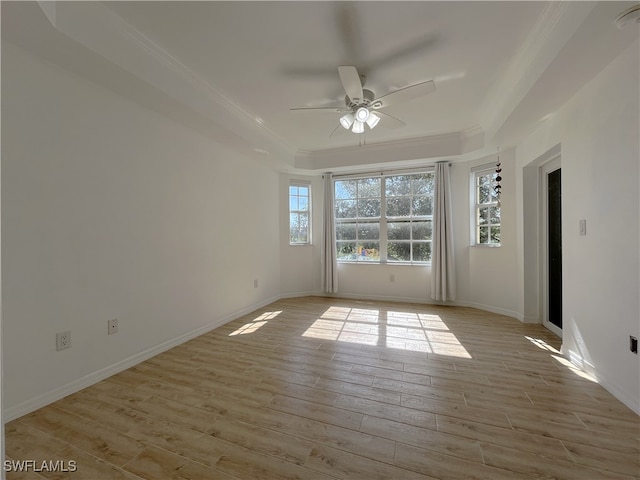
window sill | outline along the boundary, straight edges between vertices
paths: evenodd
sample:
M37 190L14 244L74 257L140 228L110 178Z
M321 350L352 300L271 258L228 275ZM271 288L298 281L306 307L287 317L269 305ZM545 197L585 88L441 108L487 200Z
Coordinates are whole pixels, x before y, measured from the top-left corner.
M499 248L503 245L499 244L473 244L469 246L471 247L488 248Z
M340 265L378 265L378 266L382 265L387 266L399 266L420 267L420 266L427 267L431 267L431 262L427 263L395 262L389 262L367 261L338 261L337 264Z

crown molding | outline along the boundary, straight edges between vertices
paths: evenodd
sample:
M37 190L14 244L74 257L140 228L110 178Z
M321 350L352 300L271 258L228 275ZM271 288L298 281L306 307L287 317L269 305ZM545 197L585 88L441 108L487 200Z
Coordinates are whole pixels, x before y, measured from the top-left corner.
M484 112L482 123L489 138L493 137L498 130L502 127L568 41L578 29L595 6L597 2L548 2L531 31L509 65L506 72L494 86L487 96L481 111Z
M409 165L416 161L435 160L450 160L483 148L485 143L485 132L479 125L466 130L456 132L369 144L318 150L297 150L295 157L295 168L311 171L326 171L330 169L337 171L355 167L374 166L378 164L394 162L398 165Z
M224 124L227 128L247 141L262 158L272 158L279 163L293 164L295 148L269 128L263 120L203 78L144 34L99 2L48 2L37 2L48 20L57 31L159 90L168 96L209 119Z

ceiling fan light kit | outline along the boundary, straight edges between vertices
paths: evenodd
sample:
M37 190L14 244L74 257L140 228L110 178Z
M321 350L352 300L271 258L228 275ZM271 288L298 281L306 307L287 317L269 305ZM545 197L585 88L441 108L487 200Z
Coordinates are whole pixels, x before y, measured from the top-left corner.
M365 124L371 129L375 128L383 118L375 112L395 103L411 101L435 91L435 85L432 80L415 84L400 89L377 98L371 90L364 89L363 85L365 77L360 75L355 66L338 66L339 77L346 94L345 101L345 106L309 108L292 108L291 111L325 111L346 112L339 119L339 125L346 129L358 134L365 132ZM406 125L401 121L381 111L379 113L383 115L392 126L396 128Z
M342 127L348 130L353 124L355 120L355 116L351 113L347 113L340 118L340 123Z

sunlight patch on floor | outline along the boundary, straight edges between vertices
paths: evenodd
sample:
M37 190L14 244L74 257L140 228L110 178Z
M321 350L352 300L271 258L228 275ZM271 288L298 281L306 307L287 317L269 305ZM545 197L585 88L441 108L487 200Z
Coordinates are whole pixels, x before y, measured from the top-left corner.
M471 356L438 315L391 311L384 311L373 309L359 309L331 306L301 335L305 337L367 345L375 345L390 348L466 358L471 358Z
M567 359L561 356L557 355L552 355L552 358L563 366L570 370L571 372L580 377L595 383L598 383L598 380L592 375L582 370L573 363Z
M524 337L531 342L534 345L541 349L550 351L551 352L559 355L562 353L559 351L554 347L549 344L545 341L541 339L527 336Z
M265 312L260 315L251 321L245 324L230 334L229 336L241 335L253 333L266 324L272 319L279 315L283 311L273 311L271 312Z

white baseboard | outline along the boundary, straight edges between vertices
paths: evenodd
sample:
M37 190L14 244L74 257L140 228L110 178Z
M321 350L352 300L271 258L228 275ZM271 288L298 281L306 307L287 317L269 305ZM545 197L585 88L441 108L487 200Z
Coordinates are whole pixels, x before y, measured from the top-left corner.
M599 384L610 393L634 412L638 415L640 415L640 399L636 396L637 397L627 395L615 386L597 376Z
M475 302L461 302L457 304L460 306L465 306L489 312L514 318L521 322L526 323L523 315L519 312L489 305L482 304Z
M71 382L14 406L7 408L3 413L3 421L7 422L16 419L90 386L181 344L215 329L231 321L278 300L278 295L246 307L241 310L217 319L189 332L175 338L152 347L120 361L91 373Z

